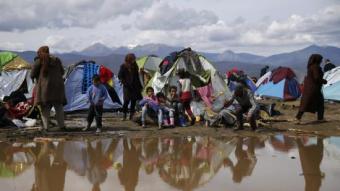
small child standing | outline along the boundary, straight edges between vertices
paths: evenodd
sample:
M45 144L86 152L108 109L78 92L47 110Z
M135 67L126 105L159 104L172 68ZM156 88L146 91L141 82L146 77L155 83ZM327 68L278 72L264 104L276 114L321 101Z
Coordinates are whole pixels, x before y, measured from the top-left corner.
M182 103L184 108L191 119L191 125L194 125L196 119L195 118L191 109L190 104L192 100L192 89L191 80L188 72L187 72L183 69L179 69L177 73L177 74L180 79L179 78L180 94L180 100Z
M104 85L102 83L101 85L100 76L98 75L94 75L92 79L93 80L93 84L89 87L88 92L88 101L90 102L90 106L88 115L87 120L88 124L87 125L82 131L86 131L90 128L94 118L95 118L96 122L97 129L96 132L100 134L102 126L102 121L103 105L105 100L108 96L107 90L106 90Z

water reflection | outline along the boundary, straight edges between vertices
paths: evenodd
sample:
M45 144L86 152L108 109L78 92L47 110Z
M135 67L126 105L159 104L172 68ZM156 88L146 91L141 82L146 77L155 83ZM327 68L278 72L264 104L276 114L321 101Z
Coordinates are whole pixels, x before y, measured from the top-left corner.
M277 135L269 137L231 137L227 138L197 137L170 138L110 139L79 141L63 141L59 142L47 141L18 144L0 143L0 174L2 178L19 176L32 167L35 177L25 181L31 181L32 191L61 191L65 189L66 174L72 172L87 181L91 186L88 190L98 191L105 183L117 181L124 190L129 191L137 190L137 186L145 184L145 177L139 176L152 176L157 175L167 186L181 190L193 190L207 185L216 176L225 176L237 185L241 185L245 181L257 176L265 169L256 169L255 166L263 160L269 161L264 155L271 157L280 153L296 152L296 161L301 167L305 190L320 190L322 183L325 178L325 173L321 172L321 165L324 153L324 142L323 138L293 137L281 135ZM116 180L108 178L110 173ZM278 169L287 168L287 166L278 167Z

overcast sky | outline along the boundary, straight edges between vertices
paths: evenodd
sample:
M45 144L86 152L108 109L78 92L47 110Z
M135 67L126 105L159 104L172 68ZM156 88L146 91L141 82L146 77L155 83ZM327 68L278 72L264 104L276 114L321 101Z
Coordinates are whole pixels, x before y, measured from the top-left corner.
M247 52L266 55L299 49L312 44L340 46L340 0L211 0L125 0L0 0L0 49L17 50L35 50L42 45L49 45L52 51L64 52L81 50L95 43L99 42L111 47L140 45L150 43L160 43L186 47L190 46L197 50L211 52L221 52L225 50L232 50L238 52Z

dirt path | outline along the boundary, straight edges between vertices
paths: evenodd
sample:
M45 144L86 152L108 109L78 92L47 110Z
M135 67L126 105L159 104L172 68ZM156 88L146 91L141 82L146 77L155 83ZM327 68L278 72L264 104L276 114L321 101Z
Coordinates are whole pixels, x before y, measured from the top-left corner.
M120 121L120 117L116 114L108 113L104 114L103 123L104 129L102 133L95 133L94 131L82 132L79 130L86 124L85 121L86 114L71 114L66 116L66 124L70 131L62 132L50 132L43 134L40 132L38 127L25 129L4 129L0 130L0 140L5 141L14 141L20 139L31 140L37 137L48 137L53 138L76 139L111 137L120 137L124 136L129 137L158 137L181 136L227 136L258 136L279 133L298 135L302 134L326 136L340 136L340 121L339 117L340 111L340 104L336 103L326 103L325 117L328 121L324 123L314 123L315 115L306 113L303 119L303 125L297 125L290 121L293 119L298 109L298 102L277 102L277 109L283 114L278 116L268 119L264 125L258 131L253 132L246 128L246 130L234 132L232 129L226 128L206 128L203 123L198 123L194 126L190 127L178 127L171 129L165 129L159 130L154 126L144 129L141 128L137 123L130 121Z

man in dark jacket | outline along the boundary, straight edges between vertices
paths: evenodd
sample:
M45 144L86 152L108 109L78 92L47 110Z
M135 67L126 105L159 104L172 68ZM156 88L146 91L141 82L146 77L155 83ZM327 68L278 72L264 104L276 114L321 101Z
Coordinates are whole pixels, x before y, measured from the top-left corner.
M260 76L261 78L265 73L266 75L268 68L269 70L269 66L265 66L265 67L261 69Z
M324 73L331 70L336 67L335 65L331 63L329 59L326 59L324 69Z

